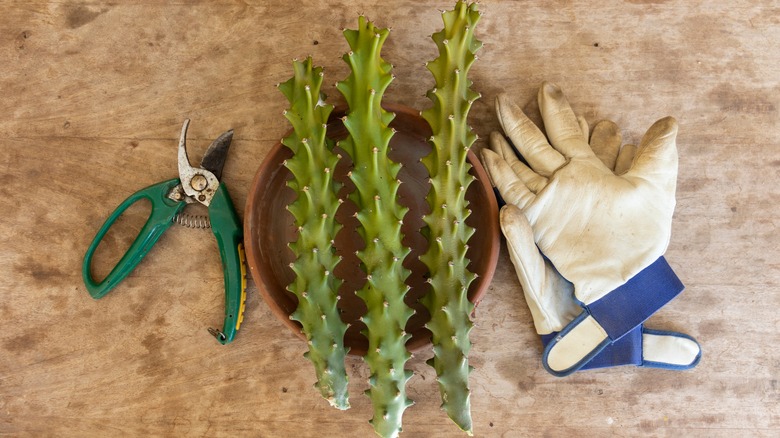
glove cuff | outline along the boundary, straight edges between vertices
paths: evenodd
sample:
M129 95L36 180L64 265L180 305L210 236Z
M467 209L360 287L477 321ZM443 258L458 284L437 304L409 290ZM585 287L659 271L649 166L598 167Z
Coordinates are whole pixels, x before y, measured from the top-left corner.
M596 357L608 346L623 338L626 334L642 330L635 330L648 318L680 293L685 288L664 258L660 258L621 286L590 305L584 306L584 311L564 328L560 333L549 340L543 355L543 365L551 374L562 377L570 374L582 368ZM652 361L645 366L656 366ZM638 344L642 344L641 338Z
M643 362L642 347L642 334L643 330L641 327L637 327L617 341L608 344L589 361L580 367L579 370L583 370L605 368L626 365L642 366ZM558 335L558 331L550 334L541 335L542 342L545 347Z
M701 347L693 337L682 333L660 330L654 330L641 326L635 328L618 340L607 345L590 360L582 366L579 370L597 369L627 365L674 370L685 370L693 368L698 364L701 358ZM560 333L554 332L549 334L540 335L542 342L545 347Z
M598 323L604 330L612 341L616 341L641 324L684 290L684 286L667 262L663 255L624 284L598 300L585 307L587 311Z

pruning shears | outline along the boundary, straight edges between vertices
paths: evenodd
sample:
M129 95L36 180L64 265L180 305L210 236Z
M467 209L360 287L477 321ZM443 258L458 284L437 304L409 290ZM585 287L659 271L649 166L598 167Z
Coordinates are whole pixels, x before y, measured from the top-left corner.
M174 221L179 219L185 205L196 202L208 207L210 226L217 240L224 272L225 292L225 317L222 330L209 328L209 332L222 344L231 343L242 322L246 297L246 270L242 231L242 225L238 218L225 185L220 183L221 174L233 135L233 130L227 131L214 140L205 153L199 167L190 166L186 148L186 135L189 124L188 118L184 122L178 147L178 165L179 177L149 186L133 194L117 207L99 230L87 251L83 263L82 275L87 289L93 298L98 299L107 294L135 268ZM150 201L152 207L150 215L139 234L111 272L102 281L97 282L92 278L90 267L95 250L109 229L125 210L138 201L143 199Z

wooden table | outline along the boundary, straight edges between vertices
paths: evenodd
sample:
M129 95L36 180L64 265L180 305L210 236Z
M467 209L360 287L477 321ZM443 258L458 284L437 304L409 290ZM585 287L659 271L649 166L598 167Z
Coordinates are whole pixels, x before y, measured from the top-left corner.
M81 280L82 257L97 228L122 199L144 186L176 176L176 144L182 119L190 117L190 154L199 157L212 138L232 126L236 134L223 178L241 215L254 171L289 126L281 114L287 103L274 86L291 75L291 59L311 55L325 68L329 85L345 76L343 27L353 27L360 12L394 29L383 53L397 75L385 99L423 109L429 104L424 94L433 81L422 64L434 57L435 47L427 36L442 27L437 9L449 8L452 2L245 1L112 2L9 0L0 4L0 177L3 205L0 217L0 436L371 436L366 367L360 359L349 359L353 409L342 413L331 408L312 390L313 369L302 356L306 346L274 317L250 279L245 322L234 344L219 346L205 329L221 323L223 308L222 273L216 244L210 232L172 227L140 266L119 288L98 302L89 297ZM698 338L705 352L698 368L687 372L626 368L585 372L561 379L548 375L540 366L540 344L504 247L488 294L477 310L471 358L475 432L477 436L780 436L780 317L780 234L776 229L780 200L780 46L780 4L768 1L707 2L663 1L521 3L485 0L478 35L486 44L470 76L483 96L473 107L471 122L482 139L499 126L492 112L495 95L505 89L538 121L535 94L542 79L556 81L591 124L608 117L620 124L626 142L636 142L655 119L672 114L680 121L678 202L668 258L688 290L647 322L654 327L684 331ZM417 356L408 365L416 373L407 390L416 403L405 415L403 437L461 437L442 411L432 369L423 363L428 353ZM144 218L141 207L105 242L103 255L117 257ZM334 103L343 101L331 84L325 89ZM103 261L94 270L105 273L111 262Z

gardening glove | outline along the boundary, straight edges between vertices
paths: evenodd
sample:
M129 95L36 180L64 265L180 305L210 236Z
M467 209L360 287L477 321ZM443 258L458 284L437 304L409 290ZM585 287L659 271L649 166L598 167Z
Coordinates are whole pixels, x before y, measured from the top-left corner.
M626 170L617 175L603 157L614 154L616 162L626 163L614 150L593 150L588 143L582 127L559 88L546 82L539 91L539 105L551 144L521 110L504 96L499 96L496 106L501 126L527 161L527 165L501 149L483 151L483 159L489 174L504 199L520 208L530 224L538 248L552 263L561 275L573 284L574 294L582 309L546 346L543 362L548 371L559 376L567 375L582 367L606 347L631 332L684 288L662 256L670 237L677 169L675 138L677 129L675 120L667 117L655 123L646 133Z
M536 329L545 347L571 321L580 313L581 309L574 299L572 284L561 277L552 264L542 256L535 244L530 224L518 207L509 205L501 209L500 219L502 230L506 238L510 256L523 289L526 301L531 311ZM699 344L688 335L672 332L652 330L640 325L618 340L608 345L583 366L579 370L602 368L626 365L683 370L695 367L701 357ZM590 145L602 162L616 174L622 174L630 165L636 149L633 145L626 145L621 149L622 140L617 126L612 121L602 121L595 126ZM510 164L516 160L514 151L501 134L494 131L491 135L491 147L501 155L510 157ZM588 126L584 119L578 118L584 138L588 138ZM499 203L503 202L498 193Z

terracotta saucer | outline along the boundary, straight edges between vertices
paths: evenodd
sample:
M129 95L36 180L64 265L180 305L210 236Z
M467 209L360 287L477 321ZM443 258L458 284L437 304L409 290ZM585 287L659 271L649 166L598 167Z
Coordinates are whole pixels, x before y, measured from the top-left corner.
M247 259L251 274L262 296L275 315L299 337L305 339L298 323L288 318L297 306L297 298L285 288L295 277L289 265L295 259L287 244L297 238L292 215L284 208L295 199L295 193L285 185L291 174L281 163L292 155L289 149L277 142L257 172L249 192L245 212L244 230ZM406 331L412 335L406 346L411 351L417 351L430 345L430 332L422 326L429 318L428 312L417 300L428 291L426 282L427 268L417 259L427 247L427 241L420 232L424 224L420 216L429 212L425 197L429 189L427 169L418 161L432 150L427 141L431 134L430 127L415 109L386 103L385 109L397 114L390 126L398 130L391 141L390 159L404 164L398 176L403 183L399 191L399 202L410 209L404 220L405 244L413 249L403 264L412 271L406 283L412 287L405 301L418 312L408 322ZM470 172L478 178L467 190L466 197L473 212L466 222L477 230L469 242L470 269L479 275L469 288L469 300L478 304L488 287L494 273L499 249L499 228L497 204L488 178L475 153L469 152L468 159L472 167ZM351 325L345 336L345 345L350 347L350 354L364 355L368 342L360 332L366 327L358 319L365 311L365 305L354 293L366 279L353 252L364 245L355 230L358 223L352 216L356 209L352 203L345 201L336 217L344 226L335 239L337 252L344 257L334 273L345 281L339 291L342 298L339 302L343 320ZM328 136L336 140L346 137L347 133L340 119L346 111L335 109L328 124ZM346 152L333 176L344 183L342 199L355 188L345 175L351 166Z

